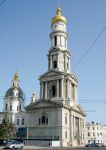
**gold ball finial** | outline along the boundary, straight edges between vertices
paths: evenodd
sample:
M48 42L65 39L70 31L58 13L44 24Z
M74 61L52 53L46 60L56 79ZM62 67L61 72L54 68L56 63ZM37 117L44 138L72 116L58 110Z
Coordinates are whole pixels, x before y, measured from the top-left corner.
M51 21L51 24L53 24L57 22L64 22L62 23L67 24L67 21L65 17L61 15L61 9L62 8L58 7L56 12L56 16L53 17Z
M14 80L18 80L19 78L17 71L14 75Z
M56 13L57 15L61 15L61 9L62 8L58 7Z

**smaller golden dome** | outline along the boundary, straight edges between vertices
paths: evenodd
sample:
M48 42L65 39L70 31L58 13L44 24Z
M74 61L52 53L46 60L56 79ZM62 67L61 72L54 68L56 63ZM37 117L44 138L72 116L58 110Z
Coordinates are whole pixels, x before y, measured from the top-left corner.
M51 21L52 25L53 24L57 22L62 22L66 24L67 24L67 21L65 17L61 15L61 9L62 8L58 7L56 12L56 16L53 17Z
M35 92L32 92L32 96L35 96Z
M17 71L14 75L14 80L18 80L19 78Z

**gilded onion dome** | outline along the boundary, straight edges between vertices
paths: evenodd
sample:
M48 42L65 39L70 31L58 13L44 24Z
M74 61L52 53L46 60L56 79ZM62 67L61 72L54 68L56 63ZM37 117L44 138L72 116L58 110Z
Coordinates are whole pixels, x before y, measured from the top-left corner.
M57 22L62 22L66 24L67 24L67 21L65 17L61 15L61 9L62 8L58 7L56 12L56 16L53 17L51 21L51 24L53 24Z

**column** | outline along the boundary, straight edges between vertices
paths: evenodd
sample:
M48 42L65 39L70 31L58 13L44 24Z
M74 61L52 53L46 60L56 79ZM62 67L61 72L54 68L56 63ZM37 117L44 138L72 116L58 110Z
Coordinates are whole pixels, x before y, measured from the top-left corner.
M57 80L57 97L59 97L59 80Z
M69 57L69 72L71 72L70 69L71 71L70 59Z
M80 145L81 137L81 126L80 122L81 124L81 120L82 119L78 118L78 133L79 131L78 135L79 143Z
M64 54L64 70L66 70L66 56Z
M70 123L70 141L72 143L70 143L72 147L73 143L72 144L73 140L73 117L71 113L70 114L70 120L71 118Z
M77 85L74 86L75 90L75 101L78 101L78 96Z
M71 102L71 81L69 79L69 96Z
M45 83L45 99L47 99L47 80Z
M75 138L75 117L73 115L73 141Z
M50 69L52 69L52 55L50 55Z
M42 85L40 82L40 99L42 96L41 92L42 90L41 84Z
M59 71L59 54L57 54L57 67Z
M63 86L64 86L63 83L63 79L61 79L61 97L64 97L64 93Z
M41 97L43 100L43 81L41 84Z
M69 80L67 80L67 98L69 98Z

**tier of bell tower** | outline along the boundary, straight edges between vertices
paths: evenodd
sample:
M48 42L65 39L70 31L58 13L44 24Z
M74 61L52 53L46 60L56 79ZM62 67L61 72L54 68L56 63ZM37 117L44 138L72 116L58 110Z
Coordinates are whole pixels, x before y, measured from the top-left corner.
M61 10L62 9L58 8L57 7L56 16L53 17L51 21L51 32L50 36L51 40L51 47L57 47L62 49L60 50L66 50L67 48L67 35L66 28L67 22L66 18L61 15Z
M51 21L51 31L50 35L51 43L51 47L49 51L48 58L48 70L56 70L64 72L70 72L70 52L68 48L67 50L67 39L68 37L66 27L67 29L67 22L66 18L61 15L61 10L62 9L58 8L57 7L56 16L53 17Z

